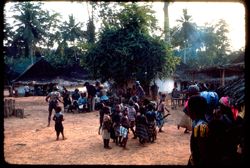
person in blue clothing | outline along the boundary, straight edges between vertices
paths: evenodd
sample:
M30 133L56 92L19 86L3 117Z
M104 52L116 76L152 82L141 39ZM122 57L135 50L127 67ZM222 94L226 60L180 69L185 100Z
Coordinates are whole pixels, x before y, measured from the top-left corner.
M87 110L87 106L88 102L86 95L86 92L82 92L84 93L80 93L80 96L77 102L78 106L78 110L81 112L83 112Z
M213 116L214 110L218 107L219 103L219 98L217 93L213 91L209 91L203 90L205 91L200 92L200 96L204 97L206 100L208 105L208 109L205 115L207 121L210 122L213 118Z
M78 106L77 102L80 96L79 90L77 87L72 94L71 98L72 96L72 104L74 105L74 109L78 109Z

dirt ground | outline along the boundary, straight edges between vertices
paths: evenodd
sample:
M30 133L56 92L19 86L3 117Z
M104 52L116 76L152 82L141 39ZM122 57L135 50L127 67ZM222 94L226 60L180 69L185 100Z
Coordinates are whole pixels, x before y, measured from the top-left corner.
M129 139L127 144L128 150L125 150L111 141L111 150L104 149L101 135L98 135L98 130L99 120L98 111L89 113L64 113L65 120L64 123L64 127L66 140L62 140L56 141L56 135L53 121L50 127L47 127L48 105L45 101L45 97L20 97L14 98L16 101L16 108L23 108L25 117L23 119L13 116L9 118L4 118L4 157L6 162L10 164L16 164L63 165L186 165L190 154L190 149L189 142L191 134L184 134L184 128L177 129L177 124L180 120L183 114L182 109L184 107L178 107L177 110L173 110L169 107L171 115L167 117L163 133L158 133L157 140L153 143L148 143L145 145L140 145L138 139L132 139L132 133L129 134Z

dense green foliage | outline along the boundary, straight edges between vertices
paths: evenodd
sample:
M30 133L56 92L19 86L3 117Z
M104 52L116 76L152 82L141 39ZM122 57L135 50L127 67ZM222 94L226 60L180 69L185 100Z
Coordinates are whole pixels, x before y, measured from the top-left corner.
M146 6L139 6L133 3L128 5L124 5L122 10L113 17L118 18L117 22L113 24L112 23L106 24L99 38L100 39L93 48L87 52L87 65L94 78L100 78L105 80L112 79L118 83L123 83L129 80L136 79L146 83L158 77L165 77L173 72L175 68L175 64L179 61L171 54L171 50L166 45L164 41L159 38L150 36L149 32L153 30L156 26L156 21L152 14L152 11Z
M177 21L181 24L171 29L172 39L171 43L173 47L178 52L176 52L179 56L183 58L183 62L188 64L191 68L199 68L220 65L222 65L229 62L230 58L230 52L229 48L230 48L229 40L227 36L228 30L228 25L224 20L220 20L214 25L197 26L192 20L192 16L188 15L187 10L183 9L183 15L180 20Z
M161 37L156 36L154 32L161 31L157 26L157 20L150 5L130 2L96 2L92 1L87 3L89 9L87 13L82 12L82 17L88 16L87 23L77 22L71 14L66 21L61 21L60 14L49 11L43 9L43 3L39 2L16 2L11 11L14 11L13 17L14 23L9 24L4 16L4 49L3 53L4 57L4 62L15 71L21 73L33 62L37 60L42 56L57 68L70 68L76 65L80 65L86 67L93 76L93 78L101 78L105 80L111 78L118 82L122 82L131 79L136 79L146 83L155 78L162 78L172 74L179 59L173 55L173 51L178 56L185 62L192 67L201 67L224 64L236 57L237 52L232 53L229 49L230 45L227 36L228 30L226 22L221 20L214 25L197 26L192 20L192 16L188 15L187 10L183 10L183 16L178 21L179 25L171 29L171 44L166 44ZM97 23L101 25L97 31L96 26Z
M56 20L57 15L59 14L54 14L50 15L48 11L41 9L42 3L38 3L22 2L24 3L19 3L15 4L13 11L17 13L12 17L16 20L15 21L13 27L14 27L18 28L12 33L14 33L12 37L13 42L11 43L12 47L17 49L18 53L17 51L14 56L20 54L19 50L23 48L24 53L23 51L25 57L27 57L31 58L31 62L33 62L34 51L36 50L37 45L46 45L46 38L50 37L50 33L49 31L52 27L56 25L58 20Z

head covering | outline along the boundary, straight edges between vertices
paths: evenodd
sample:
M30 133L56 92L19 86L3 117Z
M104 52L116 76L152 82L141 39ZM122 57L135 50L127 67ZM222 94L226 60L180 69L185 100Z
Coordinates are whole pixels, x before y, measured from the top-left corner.
M233 115L234 120L236 120L236 119L238 115L238 109L234 107L234 106L230 104L230 98L227 96L223 97L221 97L219 101L219 103L225 106L225 107L229 107L230 108Z
M140 85L140 82L138 81L134 82L137 84L135 85Z
M190 85L188 88L188 94L190 95L194 95L198 93L199 93L199 87L196 85Z
M227 107L231 107L230 104L229 97L227 96L223 96L225 97L221 97L219 101L219 103L221 103L223 105Z

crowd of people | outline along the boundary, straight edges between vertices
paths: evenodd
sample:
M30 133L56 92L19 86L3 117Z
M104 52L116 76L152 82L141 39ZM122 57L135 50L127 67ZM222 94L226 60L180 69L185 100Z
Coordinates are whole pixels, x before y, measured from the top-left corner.
M171 114L165 103L166 94L161 94L153 95L154 99L149 99L145 96L145 92L139 81L135 81L135 88L130 89L128 93L123 95L123 100L119 91L114 95L109 95L100 82L93 85L87 82L85 84L87 92L80 93L78 89L75 89L71 96L65 87L63 94L63 101L60 100L60 94L56 89L46 97L46 101L49 101L49 108L48 127L50 124L52 110L55 109L56 113L53 119L57 123L55 127L57 134L57 141L60 132L64 140L63 128L62 124L63 116L61 112L61 108L58 109L58 101L64 102L64 108L72 106L81 110L90 111L99 110L99 127L98 134L102 136L103 140L103 145L105 149L111 149L110 140L112 140L116 145L127 149L128 134L131 134L133 139L137 139L140 144L156 142L158 133L164 132L164 119ZM244 159L245 141L243 130L244 122L244 110L232 104L231 98L225 95L219 97L217 93L202 85L193 84L188 87L187 92L187 98L183 110L184 115L177 127L178 129L182 127L186 128L185 133L191 132L190 147L191 155L188 161L188 165L197 165L201 166L210 165L240 165ZM157 86L154 86L152 90L156 90Z
M128 140L128 134L131 133L133 139L138 139L139 143L142 144L155 141L157 137L157 132L163 132L164 118L169 115L169 111L165 105L165 99L166 95L162 93L159 104L146 98L141 98L144 96L132 95L128 101L128 105L121 102L119 98L117 98L112 101L101 101L101 107L99 111L100 120L99 124L99 134L101 134L103 138L104 144L104 148L111 149L109 142L111 138L116 145L127 149L126 145ZM168 114L164 115L167 110ZM135 93L141 94L142 93L137 92Z
M213 90L209 90L209 88L200 86L196 84L197 85L190 85L188 88L188 97L183 110L185 114L180 123L178 127L182 126L186 128L185 133L188 129L188 131L192 131L191 135L190 144L190 148L191 154L188 163L189 165L208 166L218 165L235 166L243 165L244 155L245 138L243 130L244 122L244 117L238 113L244 113L244 110L232 103L232 98L225 95L219 97L217 93Z

